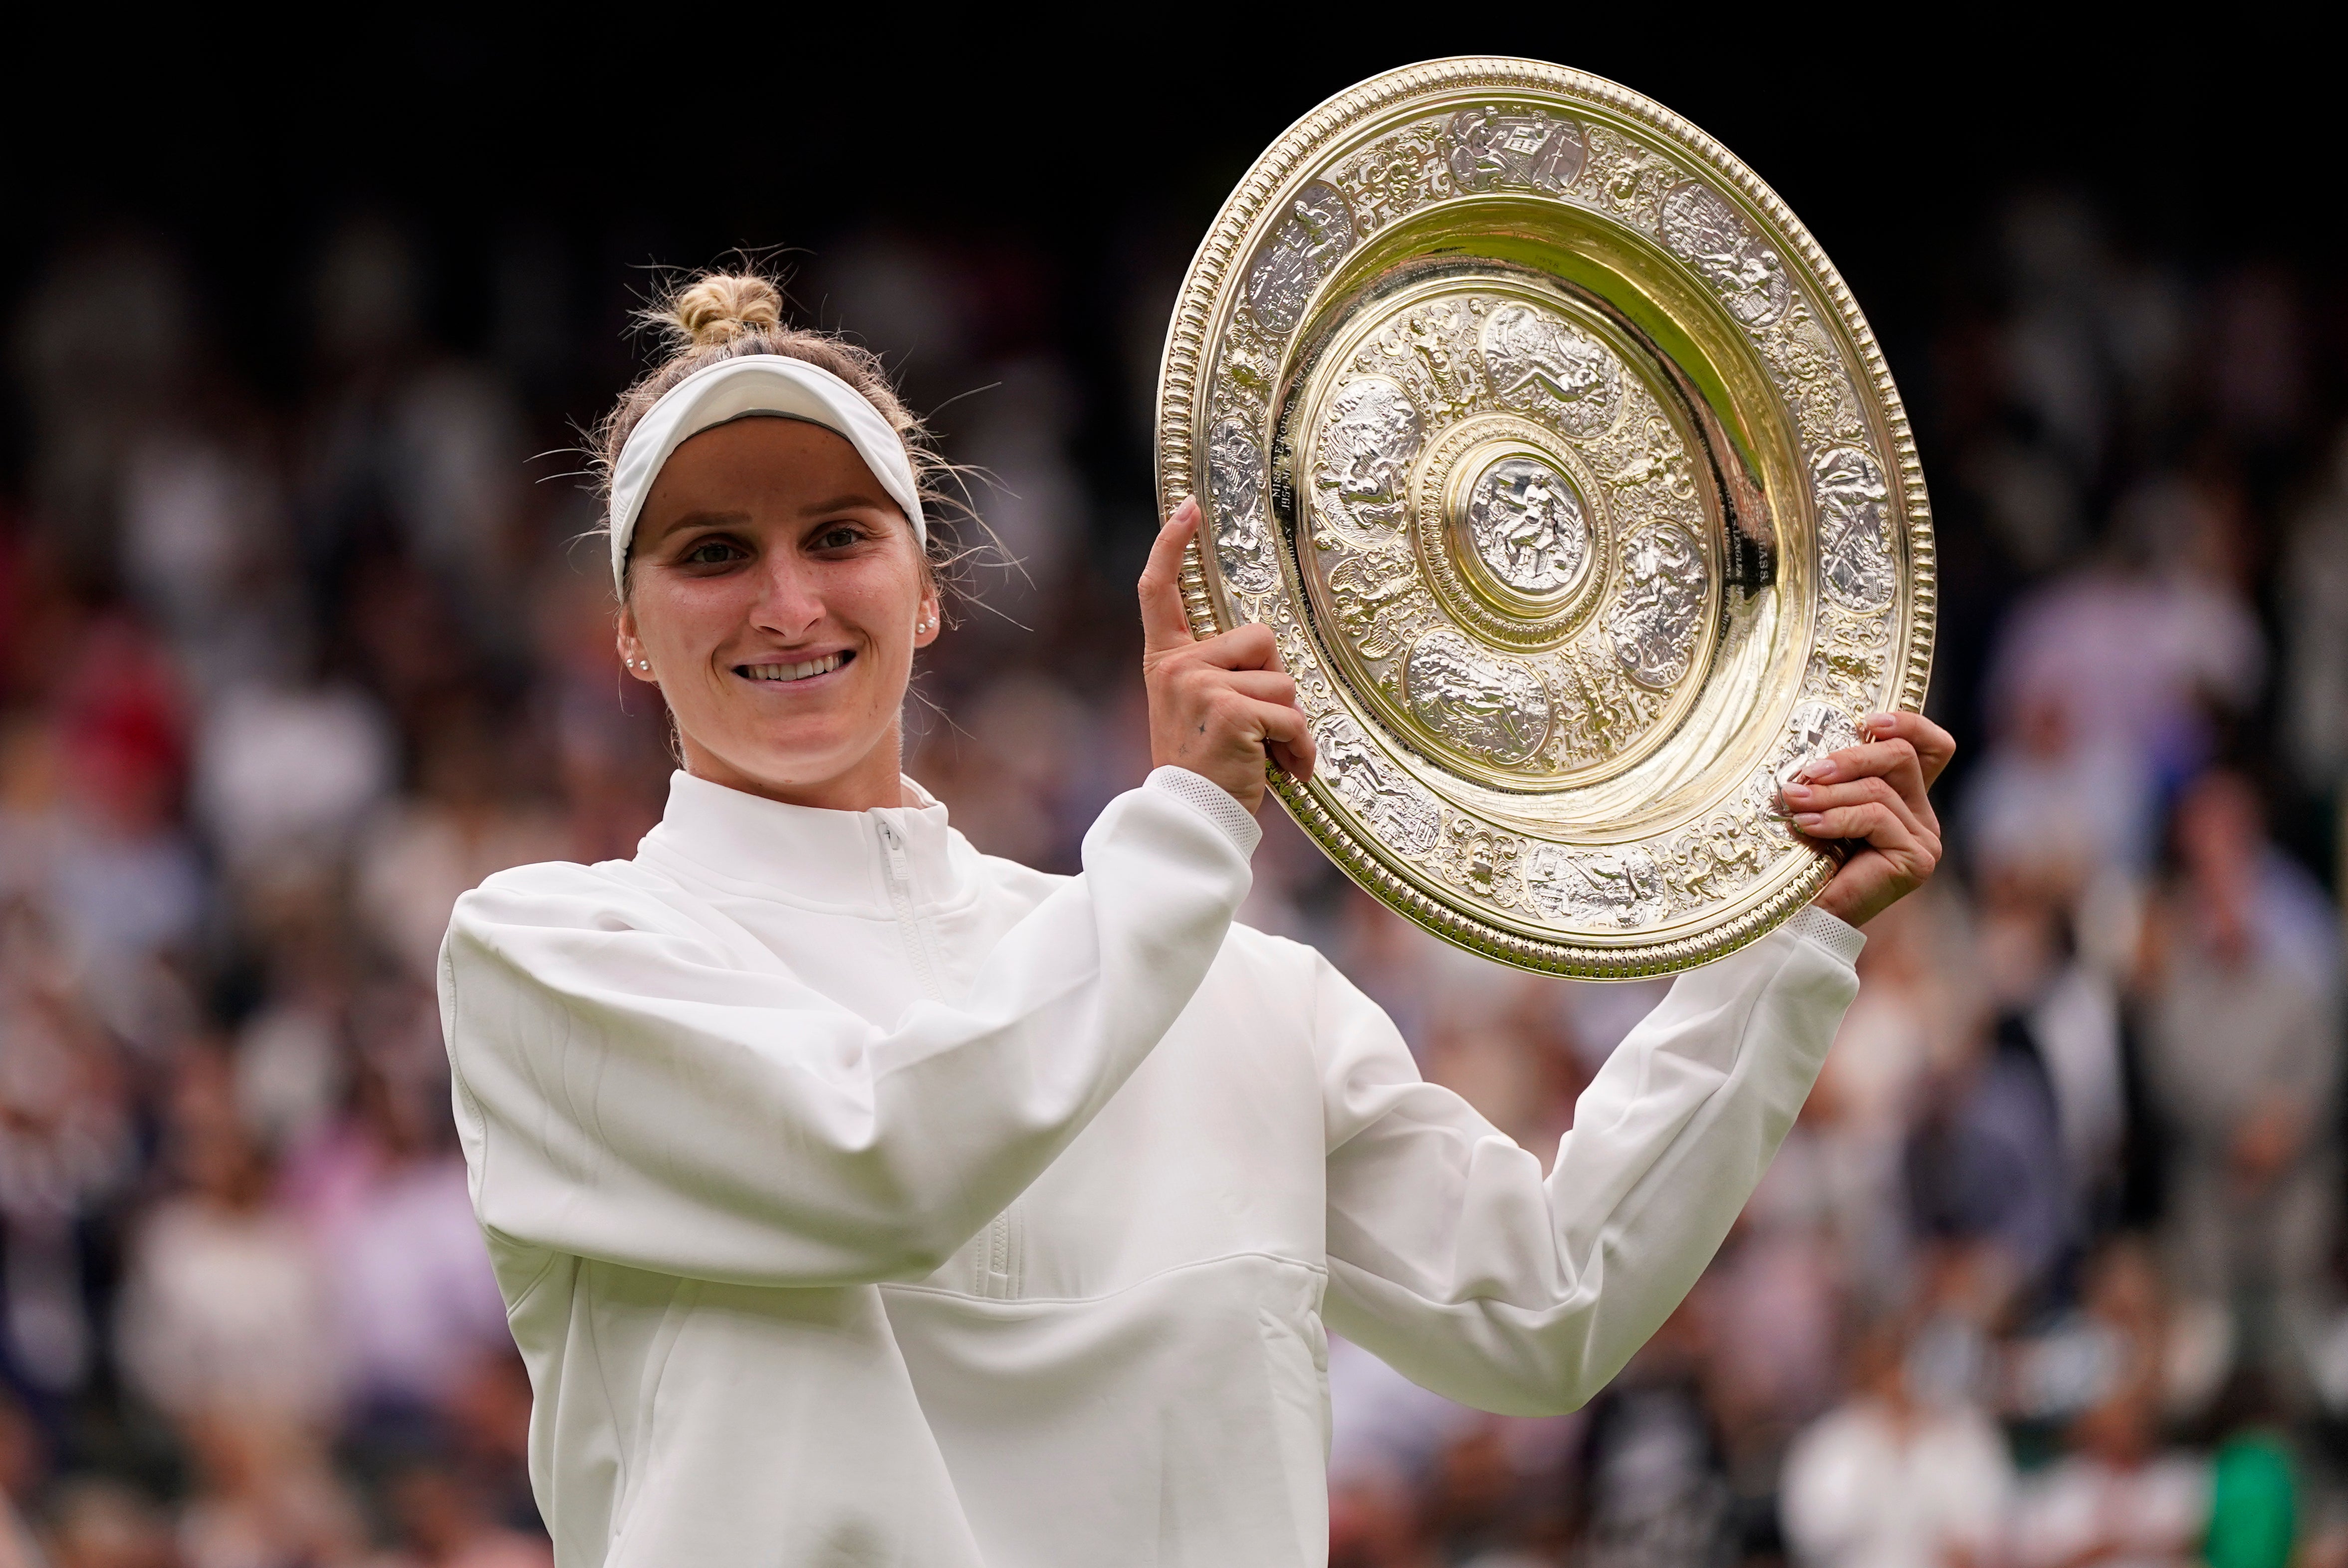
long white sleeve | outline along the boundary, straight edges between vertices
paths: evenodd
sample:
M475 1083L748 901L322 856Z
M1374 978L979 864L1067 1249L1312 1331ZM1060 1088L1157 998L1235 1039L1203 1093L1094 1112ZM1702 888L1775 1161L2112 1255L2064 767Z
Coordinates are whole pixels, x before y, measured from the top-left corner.
M1323 965L1315 1033L1323 1054L1329 1123L1326 1322L1429 1389L1487 1410L1530 1416L1575 1408L1601 1387L1675 1307L1715 1253L1798 1111L1856 988L1857 933L1814 910L1737 954L1681 977L1661 1005L1616 1050L1585 1091L1550 1175L1450 1090L1422 1082L1403 1042L1381 1010Z
M1083 872L1040 902L995 945L963 1005L921 1002L884 1026L833 1004L785 965L750 966L706 929L623 892L589 868L541 868L493 880L459 902L441 958L442 1012L479 1221L507 1242L692 1278L753 1285L839 1284L925 1276L1027 1186L1121 1085L1182 1011L1213 960L1251 881L1241 830L1161 781L1112 801L1084 841Z

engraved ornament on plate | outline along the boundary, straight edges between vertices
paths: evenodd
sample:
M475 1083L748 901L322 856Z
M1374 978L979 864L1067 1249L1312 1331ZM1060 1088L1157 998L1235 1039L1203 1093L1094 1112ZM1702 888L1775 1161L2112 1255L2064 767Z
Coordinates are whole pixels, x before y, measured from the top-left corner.
M1447 162L1460 190L1478 193L1509 187L1561 192L1580 177L1587 156L1581 129L1571 121L1539 111L1509 113L1495 104L1460 110L1448 125L1453 144Z
M1633 533L1622 552L1622 591L1607 618L1607 628L1619 661L1635 681L1655 689L1671 687L1688 673L1689 661L1698 635L1708 590L1708 574L1702 552L1684 531L1671 524L1653 524Z
M1316 181L1301 191L1257 260L1248 282L1247 297L1251 310L1267 331L1283 335L1297 325L1306 300L1352 245L1354 235L1353 214L1342 193L1327 183Z
M1217 423L1210 438L1209 486L1214 511L1214 542L1219 564L1229 582L1244 592L1262 593L1272 588L1277 575L1269 555L1263 522L1263 463L1261 449L1244 422L1229 417Z
M1521 875L1532 905L1549 917L1582 921L1619 927L1634 927L1651 921L1667 896L1667 888L1651 854L1639 851L1577 854L1559 845L1544 843L1534 849Z
M1517 302L1492 308L1480 332L1480 350L1491 370L1496 398L1503 407L1550 419L1567 436L1596 436L1611 426L1621 397L1622 366L1612 351L1588 334L1550 312Z
M1341 715L1328 715L1315 727L1316 767L1360 818L1372 824L1406 854L1424 854L1435 846L1439 833L1439 816L1431 801L1397 782L1354 720Z
M1424 434L1424 419L1402 386L1385 377L1363 376L1347 384L1333 397L1317 446L1314 480L1322 500L1343 521L1368 532L1391 531L1403 521L1405 481Z
M1820 515L1822 578L1828 593L1853 610L1876 611L1890 604L1898 578L1887 530L1888 487L1870 455L1854 447L1835 447L1820 452L1812 459L1813 489Z
M1537 459L1519 456L1501 459L1486 469L1470 490L1465 519L1471 543L1485 566L1503 583L1528 595L1548 595L1569 587L1581 578L1591 554L1591 531L1580 499L1563 477Z
M1445 628L1427 633L1415 644L1405 661L1404 680L1409 711L1428 731L1465 751L1504 764L1520 763L1537 752L1548 738L1553 714L1548 693L1539 678L1520 663L1493 655L1456 631Z
M1784 314L1792 294L1781 258L1756 237L1726 199L1707 186L1692 182L1678 186L1663 197L1659 211L1664 242L1684 257L1719 291L1725 307L1748 328L1771 324Z

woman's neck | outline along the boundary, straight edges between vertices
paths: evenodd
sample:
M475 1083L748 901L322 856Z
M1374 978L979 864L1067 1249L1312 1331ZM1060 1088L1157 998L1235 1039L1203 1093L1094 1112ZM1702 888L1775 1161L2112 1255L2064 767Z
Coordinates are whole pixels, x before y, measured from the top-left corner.
M880 742L852 767L824 779L788 780L761 777L738 767L697 744L690 736L680 736L685 770L693 776L724 787L794 806L853 811L915 805L904 787L901 773L901 731L893 724Z

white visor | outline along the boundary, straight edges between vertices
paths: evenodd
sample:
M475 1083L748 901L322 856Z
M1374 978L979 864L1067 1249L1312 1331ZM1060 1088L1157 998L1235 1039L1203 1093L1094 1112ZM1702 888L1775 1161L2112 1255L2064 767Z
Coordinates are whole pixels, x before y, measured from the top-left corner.
M918 545L926 549L926 524L913 472L902 440L868 400L845 380L807 361L778 355L747 355L720 361L685 377L660 397L633 429L613 469L611 499L611 557L615 593L623 592L625 562L639 514L656 476L678 446L701 431L747 417L767 416L802 419L835 431L850 442L911 524Z

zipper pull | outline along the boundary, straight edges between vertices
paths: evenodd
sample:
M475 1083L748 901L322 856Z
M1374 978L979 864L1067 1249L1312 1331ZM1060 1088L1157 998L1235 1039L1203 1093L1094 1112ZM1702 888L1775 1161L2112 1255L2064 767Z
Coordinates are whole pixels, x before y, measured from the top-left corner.
M911 879L909 861L902 840L893 826L884 821L877 821L876 825L889 861L892 879L901 884L910 884Z

